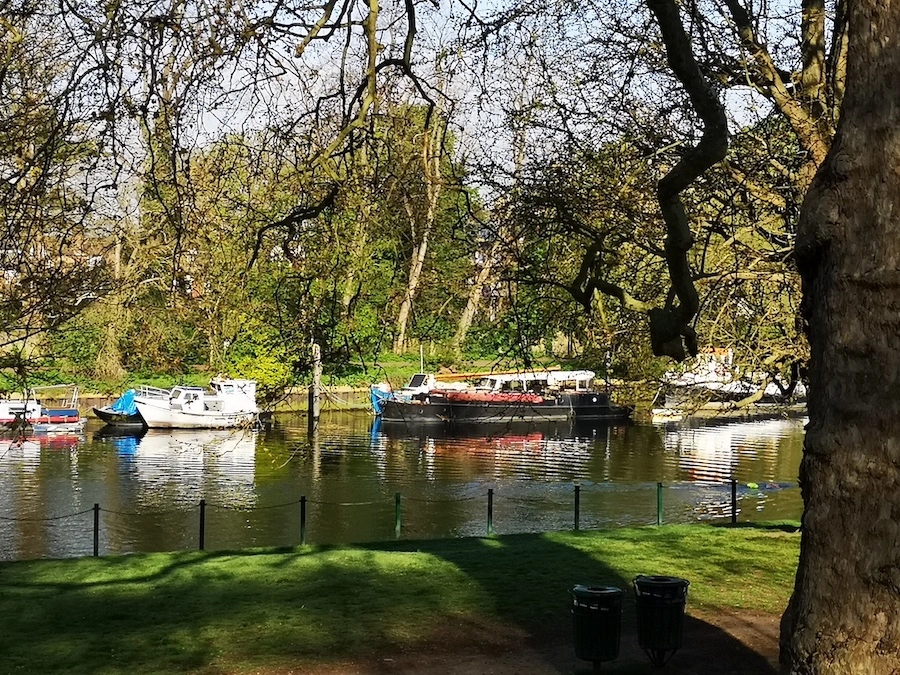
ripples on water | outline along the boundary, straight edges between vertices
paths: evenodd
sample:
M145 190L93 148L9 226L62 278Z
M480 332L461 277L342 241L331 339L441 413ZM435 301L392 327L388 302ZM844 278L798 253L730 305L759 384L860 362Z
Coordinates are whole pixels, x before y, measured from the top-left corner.
M580 526L584 529L657 522L657 482L663 483L663 521L684 522L731 517L730 479L737 479L740 520L798 518L802 507L796 481L802 446L802 419L752 421L589 426L558 424L462 428L453 431L375 424L368 415L335 414L323 417L316 438L307 438L305 417L280 416L262 432L191 431L149 432L135 436L91 424L82 436L39 436L18 441L0 440L0 555L3 559L91 555L93 543L93 505L100 504L100 554L197 548L199 536L199 501L206 500L206 549L298 544L300 537L300 496L307 497L307 540L312 543L356 542L394 538L396 493L400 493L403 538L485 535L487 528L487 492L493 489L493 527L498 534L573 529L575 485L580 487Z

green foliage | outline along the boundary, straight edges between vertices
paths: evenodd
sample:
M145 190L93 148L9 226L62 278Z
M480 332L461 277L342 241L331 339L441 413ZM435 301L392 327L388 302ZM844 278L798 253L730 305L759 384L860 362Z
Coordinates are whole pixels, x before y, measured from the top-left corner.
M293 365L290 351L282 342L278 331L254 317L243 316L242 328L225 350L225 365L230 376L257 380L260 401L266 402L276 397L293 381Z
M60 372L68 374L77 378L88 378L93 374L103 337L102 327L92 324L87 316L83 315L72 319L61 326L59 330L53 332L48 335L47 344L48 356L56 365Z

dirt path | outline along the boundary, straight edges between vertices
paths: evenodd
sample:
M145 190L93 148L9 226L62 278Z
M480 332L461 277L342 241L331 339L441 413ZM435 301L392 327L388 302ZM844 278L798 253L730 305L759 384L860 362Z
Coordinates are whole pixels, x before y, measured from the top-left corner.
M624 621L619 657L614 661L603 663L597 671L593 664L575 658L572 636L531 636L522 631L501 626L436 626L435 634L444 636L414 653L398 653L358 661L315 666L299 664L289 669L259 671L257 675L543 675L603 673L631 675L777 675L779 616L755 613L723 613L709 614L693 611L685 619L682 647L662 669L654 667L638 645L635 633Z

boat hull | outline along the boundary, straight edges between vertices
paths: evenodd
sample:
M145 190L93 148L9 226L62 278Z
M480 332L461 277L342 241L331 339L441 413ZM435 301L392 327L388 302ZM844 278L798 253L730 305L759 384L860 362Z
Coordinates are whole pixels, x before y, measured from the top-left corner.
M29 415L24 414L11 416L0 415L0 427L9 430L20 431L29 429L40 433L63 432L69 433L82 431L86 423L86 419L80 417L77 409L66 408L62 409L48 409L40 407L40 413ZM33 408L30 412L34 412Z
M108 425L137 428L142 428L146 426L142 417L138 412L131 413L127 413L114 410L108 406L102 407L93 407L92 412L96 417Z
M208 429L231 428L243 426L250 426L256 419L256 412L240 412L228 413L216 411L186 412L172 409L163 402L161 406L150 401L143 401L136 397L135 401L139 413L148 428L153 429Z
M630 418L634 410L633 406L625 406L613 404L607 394L602 392L578 392L562 394L561 399L572 409L572 417L576 422L583 421L624 421Z
M434 378L419 374L415 375L408 386L396 392L387 384L374 385L370 391L373 411L384 421L397 422L447 423L454 425L502 423L535 423L568 421L603 422L624 422L630 418L634 408L612 404L608 393L592 389L589 384L595 374L591 371L541 371L537 372L499 374L483 379L479 386L461 388L445 383L438 387Z
M450 394L443 396L432 395L421 399L401 400L382 399L380 403L380 418L387 422L395 422L464 425L520 422L533 423L571 421L600 421L613 422L629 420L634 408L611 404L606 394L587 392L563 395L538 401L536 396L520 401L508 398L502 401L480 400L466 400L465 396Z
M403 401L386 399L381 401L381 411L380 416L383 421L422 424L447 424L450 420L450 403L444 399L437 401L429 399L421 401L417 400Z

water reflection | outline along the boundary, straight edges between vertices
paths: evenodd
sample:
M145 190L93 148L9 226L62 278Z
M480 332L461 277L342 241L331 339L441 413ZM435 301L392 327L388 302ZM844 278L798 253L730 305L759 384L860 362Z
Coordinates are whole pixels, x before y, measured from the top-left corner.
M255 457L257 441L255 432L224 430L144 430L133 432L112 432L94 433L93 440L112 444L120 461L120 471L135 482L137 503L147 506L195 505L201 497L218 506L251 508L257 501L255 486Z
M307 540L314 543L354 542L394 538L396 493L402 497L402 536L410 538L482 535L486 532L487 490L494 492L494 528L497 533L570 529L573 525L574 484L580 485L580 525L584 528L656 523L656 482L665 484L665 522L687 522L730 515L729 481L733 477L740 482L739 505L742 519L798 518L801 499L795 485L802 444L802 420L684 424L573 425L563 422L436 428L378 424L366 415L338 414L323 417L316 434L308 438L304 416L280 416L259 433L217 431L123 432L91 423L83 436L0 440L0 558L90 555L93 504L101 505L101 553L186 549L198 546L199 501L206 500L206 548L232 548L259 545L296 545L299 541L301 496L308 498Z
M684 495L680 500L676 491L678 507L702 520L729 517L732 509L730 489L724 491L721 485L734 479L737 483L738 517L745 519L766 512L773 518L792 517L788 509L797 502L796 466L791 466L792 474L784 465L784 456L797 457L796 449L802 446L802 428L807 418L773 417L769 419L691 421L665 424L664 443L666 450L676 456L681 469L690 483L682 486Z

